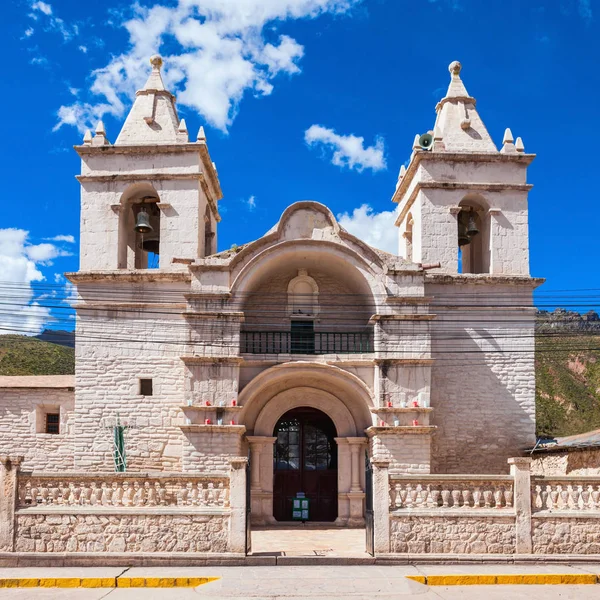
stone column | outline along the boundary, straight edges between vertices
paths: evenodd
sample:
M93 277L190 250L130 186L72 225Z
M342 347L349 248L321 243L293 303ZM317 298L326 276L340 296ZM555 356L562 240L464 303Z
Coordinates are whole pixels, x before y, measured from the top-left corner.
M361 452L362 448L366 442L366 438L347 438L350 445L351 457L351 485L350 492L361 492L360 478Z
M18 492L18 476L20 464L23 460L23 456L0 456L0 552L14 552L15 524L15 514Z
M514 479L513 490L514 488L514 504L516 516L515 528L516 530L516 546L515 550L516 554L532 554L532 534L531 529L532 523L531 512L531 481L530 466L532 459L528 458L517 457L507 459L510 466L510 472Z
M372 460L373 472L373 500L374 522L374 549L375 553L390 553L390 548L389 484L389 462L385 461L376 461Z
M260 472L260 457L263 445L263 437L246 436L250 446L250 452L251 488L254 491L261 491Z
M245 457L235 457L230 459L230 507L229 544L229 551L236 553L245 553L246 549L246 467L249 460Z

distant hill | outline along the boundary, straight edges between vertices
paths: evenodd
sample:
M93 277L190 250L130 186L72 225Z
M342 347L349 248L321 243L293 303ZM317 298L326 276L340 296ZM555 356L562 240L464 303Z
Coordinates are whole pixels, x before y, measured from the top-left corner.
M40 334L34 337L37 339L72 348L75 348L75 331L58 330L46 329Z
M18 335L0 335L0 375L49 375L74 374L75 361L73 348L68 347L40 340L33 337Z

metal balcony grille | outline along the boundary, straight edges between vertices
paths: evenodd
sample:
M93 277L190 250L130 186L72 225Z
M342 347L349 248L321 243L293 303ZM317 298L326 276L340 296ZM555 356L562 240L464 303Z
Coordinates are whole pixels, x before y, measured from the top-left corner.
M259 354L298 354L363 353L373 352L373 343L372 332L315 332L293 331L242 331L241 336L241 353Z

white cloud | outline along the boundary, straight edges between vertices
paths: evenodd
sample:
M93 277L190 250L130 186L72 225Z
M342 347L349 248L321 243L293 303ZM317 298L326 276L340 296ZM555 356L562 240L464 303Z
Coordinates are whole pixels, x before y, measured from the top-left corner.
M384 154L384 142L382 138L376 138L374 145L365 147L364 138L353 135L338 135L334 130L318 125L312 125L305 133L305 142L311 146L319 146L323 149L333 151L331 158L332 164L342 167L346 167L360 171L370 169L375 172L386 169L386 162Z
M37 335L51 318L49 309L40 305L34 299L34 292L31 286L32 282L43 281L44 277L37 265L38 261L35 257L39 250L31 250L37 247L27 244L28 231L19 229L0 229L0 288L3 298L2 308L0 312L0 334L14 333L18 334ZM47 250L39 253L47 256L51 253Z
M398 229L394 224L397 216L395 211L384 211L377 213L366 203L361 206L353 210L352 214L344 213L337 215L337 219L342 227L371 246L378 248L396 256L398 252Z
M75 239L73 235L67 235L61 234L50 238L45 238L44 237L45 241L64 242L68 243L73 244L75 243Z
M251 211L255 209L256 205L256 199L254 195L251 195L246 202L247 205L249 210Z
M47 58L42 56L37 56L39 57L35 57L30 60L30 64L38 65L42 66L46 66L49 62Z
M34 32L34 28L30 27L25 30L24 35L25 38L28 38L32 36Z
M88 52L88 48L84 45L80 45L78 48L82 53L86 54Z
M49 17L52 13L52 6L42 1L38 1L33 3L31 7L34 11L37 10L43 13Z
M42 243L35 245L30 245L25 247L25 252L26 256L36 263L48 266L53 264L52 262L55 258L71 256L73 254L50 243Z
M32 12L28 15L36 21L45 22L44 29L47 31L54 31L60 33L65 41L69 41L80 32L77 24L68 24L61 18L54 16L51 5L42 1L36 1L31 4Z
M258 96L271 94L276 75L297 73L304 49L295 39L277 32L282 22L288 20L315 18L325 13L344 13L363 0L178 0L167 5L156 4L150 8L135 4L133 17L127 20L117 14L129 35L129 48L121 54L113 57L107 65L91 73L90 101L61 107L58 113L59 120L55 130L64 124L76 125L82 130L107 113L121 118L135 91L144 84L147 73L142 67L151 55L160 51L166 40L173 54L165 57L165 77L167 86L176 93L180 103L200 113L210 124L224 131L231 125L245 92L251 92Z

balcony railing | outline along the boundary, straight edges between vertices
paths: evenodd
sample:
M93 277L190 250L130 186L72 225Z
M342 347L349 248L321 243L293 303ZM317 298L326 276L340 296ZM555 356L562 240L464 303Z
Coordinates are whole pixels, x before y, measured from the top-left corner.
M241 353L260 354L297 354L366 353L373 352L373 339L372 332L307 332L274 331L241 331Z

